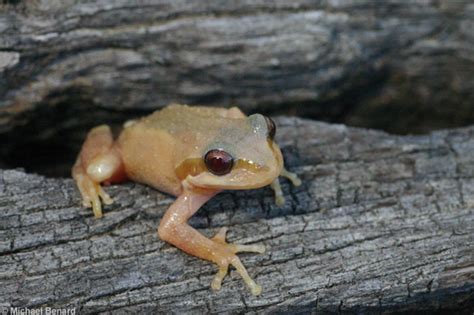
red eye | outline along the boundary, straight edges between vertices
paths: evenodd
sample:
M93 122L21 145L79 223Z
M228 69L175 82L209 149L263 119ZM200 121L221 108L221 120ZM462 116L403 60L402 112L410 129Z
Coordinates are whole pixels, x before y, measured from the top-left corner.
M210 172L216 175L224 175L230 172L233 166L233 159L231 155L224 151L219 149L215 149L207 152L204 158L206 166Z

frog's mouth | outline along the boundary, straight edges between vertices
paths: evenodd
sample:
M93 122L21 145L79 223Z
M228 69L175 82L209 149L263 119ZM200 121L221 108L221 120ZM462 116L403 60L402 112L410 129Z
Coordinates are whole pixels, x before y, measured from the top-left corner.
M280 152L278 149L274 156L277 157L272 162L262 166L246 160L239 160L229 174L218 176L207 171L192 175L188 175L186 179L193 186L206 189L219 190L228 190L251 189L259 188L271 184L272 181L280 175L283 167L283 160Z
M241 170L235 170L228 174L223 176L217 176L207 172L194 176L188 176L186 180L194 186L207 189L220 190L252 189L259 188L270 184L279 174L274 172L271 172L267 170L260 173L256 173L243 169Z

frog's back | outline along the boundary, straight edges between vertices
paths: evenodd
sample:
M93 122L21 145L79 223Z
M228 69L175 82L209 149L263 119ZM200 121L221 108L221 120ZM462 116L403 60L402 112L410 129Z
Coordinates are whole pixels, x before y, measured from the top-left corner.
M174 135L177 135L191 131L198 133L208 133L214 130L219 129L223 126L228 125L233 119L225 117L228 110L229 109L217 107L191 106L174 104L157 111L150 115L143 118L139 121L144 127L149 128L162 130Z

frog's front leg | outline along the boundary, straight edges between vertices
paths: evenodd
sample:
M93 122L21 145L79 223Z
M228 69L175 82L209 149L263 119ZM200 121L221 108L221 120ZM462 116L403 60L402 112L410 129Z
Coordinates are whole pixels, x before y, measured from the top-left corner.
M276 178L272 181L271 186L275 193L275 201L278 206L282 206L285 202L285 201L279 180L278 176L277 178ZM280 176L281 176L285 177L291 181L294 186L300 186L302 182L300 178L294 173L290 172L283 167L282 172L281 170Z
M266 249L261 245L246 245L230 244L226 242L225 237L227 229L223 228L211 239L205 237L196 230L187 224L188 219L206 202L215 195L219 191L201 191L185 190L168 209L161 221L158 229L158 233L161 239L173 245L189 254L214 262L218 265L219 270L210 286L215 290L220 289L222 281L227 273L229 265L234 266L254 295L259 295L262 288L251 279L236 253L241 252L252 252L263 253Z
M113 201L109 195L103 190L100 184L104 182L108 183L113 182L117 182L125 179L125 174L121 158L119 153L113 146L114 142L110 127L103 125L94 128L89 132L72 170L72 175L79 189L83 199L83 205L87 207L92 207L95 217L99 218L102 217L102 212L101 201L106 204L111 204Z

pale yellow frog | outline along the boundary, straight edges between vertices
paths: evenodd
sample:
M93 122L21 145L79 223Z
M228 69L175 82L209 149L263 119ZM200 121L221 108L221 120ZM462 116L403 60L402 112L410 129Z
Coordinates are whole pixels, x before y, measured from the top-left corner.
M278 179L279 175L286 177L292 181L294 185L300 185L302 181L294 174L289 172L284 168L282 154L277 144L273 140L276 127L270 118L257 114L247 117L238 108L192 107L184 105L171 105L142 119L126 122L118 139L114 141L110 128L104 125L95 128L90 131L73 168L72 174L82 195L84 206L93 208L94 215L99 219L102 215L101 203L109 204L113 201L100 185L120 182L128 179L149 185L161 191L178 197L166 212L160 223L158 230L159 237L187 253L217 263L219 270L211 284L212 289L219 290L230 265L234 266L254 295L260 294L262 288L251 279L236 253L241 252L252 252L263 253L265 249L263 245L240 245L227 243L225 237L227 229L223 227L211 240L187 224L188 219L205 203L222 190L231 189L253 189L269 185L275 190L277 204L282 205L284 200Z

